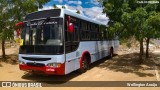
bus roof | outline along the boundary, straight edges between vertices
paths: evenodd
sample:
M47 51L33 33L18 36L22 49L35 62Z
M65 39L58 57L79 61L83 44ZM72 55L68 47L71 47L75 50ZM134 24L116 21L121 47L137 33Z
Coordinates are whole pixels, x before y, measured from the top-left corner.
M35 18L38 19L39 17L39 19L43 17L47 17L45 18L50 17L55 17L59 16L63 14L63 15L66 14L80 19L94 23L101 25L105 25L105 26L107 25L99 21L95 20L92 19L87 17L80 14L78 14L74 12L70 11L72 10L66 9L47 9L49 10L45 10L33 12L31 13L26 16L25 21L35 19Z

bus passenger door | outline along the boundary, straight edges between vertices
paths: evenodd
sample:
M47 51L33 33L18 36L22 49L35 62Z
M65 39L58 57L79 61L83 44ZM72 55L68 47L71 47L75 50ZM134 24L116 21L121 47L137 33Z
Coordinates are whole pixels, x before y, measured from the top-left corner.
M77 70L77 67L75 67L79 65L79 61L76 54L79 44L79 37L78 24L78 20L72 17L70 17L70 21L69 22L67 17L68 17L66 14L65 18L66 16L65 21L65 45L66 61L66 67L65 65L66 71L65 69L66 73L69 73L75 70L76 68ZM73 23L71 24L73 24L73 30L69 31L69 24Z

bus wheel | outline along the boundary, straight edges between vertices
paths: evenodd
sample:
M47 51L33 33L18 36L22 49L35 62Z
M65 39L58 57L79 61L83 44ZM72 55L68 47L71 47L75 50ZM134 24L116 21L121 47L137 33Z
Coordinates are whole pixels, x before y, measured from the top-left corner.
M79 73L83 73L87 71L88 68L89 70L89 64L87 56L84 56L83 60L82 61L82 69L81 67L78 71Z
M113 48L110 48L110 51L109 58L112 58L113 56Z

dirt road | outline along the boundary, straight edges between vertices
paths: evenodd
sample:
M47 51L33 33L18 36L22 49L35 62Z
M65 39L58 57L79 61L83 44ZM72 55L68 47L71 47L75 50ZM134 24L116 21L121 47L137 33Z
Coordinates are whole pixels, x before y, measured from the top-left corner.
M78 74L77 72L73 72L68 75L64 76L51 76L37 75L33 75L26 72L22 71L19 70L18 64L12 64L8 63L0 62L0 69L1 73L0 77L0 81L55 81L57 80L69 82L67 81L157 81L157 75L155 71L155 64L154 62L155 58L159 60L159 59L155 57L157 55L157 52L155 56L150 56L152 57L148 60L145 60L144 64L140 65L137 62L138 53L129 53L128 51L124 52L125 53L120 52L115 56L111 59L109 59L105 58L100 61L96 62L93 64L91 66L90 70L82 74ZM29 88L30 89L40 89L38 90L44 89L46 90L51 89L70 90L81 89L85 90L92 89L97 89L101 90L108 89L115 90L119 89L124 90L124 89L128 90L132 89L132 90L136 89L136 90L140 89L149 90L153 90L157 89L158 90L160 88L132 88L134 87L130 88L124 87L123 88L117 87L99 87L95 88L91 87L46 87L44 88ZM13 49L9 49L8 51L12 50L12 53L9 54L13 54L17 53L17 48L11 48ZM0 88L1 90L4 89L2 90L12 89L10 88ZM22 88L12 88L13 89L22 89ZM28 89L27 88L23 88L24 89Z

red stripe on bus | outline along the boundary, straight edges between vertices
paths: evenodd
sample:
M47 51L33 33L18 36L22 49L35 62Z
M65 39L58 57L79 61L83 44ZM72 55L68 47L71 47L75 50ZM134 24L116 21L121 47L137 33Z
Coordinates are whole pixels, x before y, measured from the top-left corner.
M80 65L80 70L82 67L82 61L84 57L86 54L90 54L89 51L84 51L82 54L82 55L79 61Z
M43 74L52 75L65 75L65 63L61 64L62 65L58 68L49 67L47 66L41 67L29 66L25 64L21 65L19 65L20 70L29 71L33 70L34 71L42 72Z

